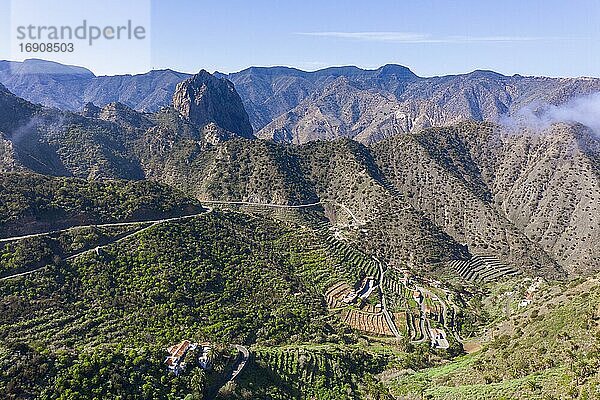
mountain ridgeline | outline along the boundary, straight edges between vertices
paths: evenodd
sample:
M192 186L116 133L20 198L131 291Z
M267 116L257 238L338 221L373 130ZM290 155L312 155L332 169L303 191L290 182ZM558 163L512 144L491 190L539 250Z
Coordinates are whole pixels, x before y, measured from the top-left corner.
M600 80L596 78L564 78L530 77L518 75L508 76L490 71L480 70L465 74L433 77L420 77L404 66L390 64L371 71L351 66L327 68L311 72L285 67L253 67L230 74L215 73L216 77L231 80L240 96L254 133L257 137L298 144L313 140L328 140L343 137L369 144L400 133L415 132L427 127L448 126L467 120L496 122L507 116L519 115L523 108L534 114L544 105L561 105L576 97L600 91ZM155 70L144 74L115 76L96 76L87 69L33 59L22 62L0 61L0 82L17 95L31 102L68 111L79 111L89 102L102 107L108 104L118 102L138 111L155 112L171 104L178 85L192 75L168 70Z
M85 69L30 59L22 63L0 63L0 117L0 397L10 399L148 398L373 399L597 398L600 362L600 137L590 127L571 121L529 127L509 126L494 122L540 102L559 105L598 89L598 80L509 77L485 71L450 77L420 78L403 66L389 65L370 71L348 66L308 72L287 68L253 68L229 75L201 71L193 76L166 71L123 77L97 77ZM165 366L165 349L185 339L210 346L207 369L197 348L188 350L182 374L171 373Z
M93 179L147 179L171 185L201 199L283 204L343 204L366 224L365 237L357 239L367 250L397 264L408 260L429 265L488 254L525 272L553 276L598 269L600 255L598 250L600 187L598 164L598 137L581 124L554 125L544 134L525 130L508 133L499 126L485 122L464 122L448 127L420 129L417 133L392 135L368 147L354 140L313 141L300 147L254 139L251 124L242 101L231 81L203 71L178 84L171 104L153 113L139 112L121 103L111 103L101 108L89 103L80 114L31 104L2 88L0 92L1 172L32 171L45 174ZM329 74L351 75L355 86L376 84L400 93L403 82L421 80L405 68L388 66L375 72L352 68L325 70L316 75L327 81ZM377 114L388 115L379 105L371 110ZM477 79L489 79L488 73Z

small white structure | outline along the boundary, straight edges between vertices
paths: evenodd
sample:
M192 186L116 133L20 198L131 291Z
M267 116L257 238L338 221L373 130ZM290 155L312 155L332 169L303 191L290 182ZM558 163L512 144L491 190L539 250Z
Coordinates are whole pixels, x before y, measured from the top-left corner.
M165 359L165 363L168 369L177 375L184 371L186 365L184 361L186 355L189 350L194 350L198 346L197 343L192 343L188 340L183 340L181 343L171 346L166 350L170 355Z
M519 303L519 307L526 307L532 303L535 293L539 291L540 287L544 281L543 282L543 278L539 277L532 281L533 282L526 291L525 295L521 302Z
M414 290L413 293L413 300L418 303L420 304L423 299L422 294L419 290Z
M530 299L524 299L517 305L522 308L525 307L526 307L531 304L532 300Z
M363 280L361 287L358 291L354 290L350 291L341 301L347 304L351 304L355 302L359 297L363 299L367 299L372 293L377 286L376 282L374 277L368 277Z
M356 291L355 290L351 290L341 301L347 304L350 304L354 302L358 296Z
M446 336L445 332L441 329L437 328L430 328L430 332L431 342L432 347L441 349L445 349L449 348L449 343Z

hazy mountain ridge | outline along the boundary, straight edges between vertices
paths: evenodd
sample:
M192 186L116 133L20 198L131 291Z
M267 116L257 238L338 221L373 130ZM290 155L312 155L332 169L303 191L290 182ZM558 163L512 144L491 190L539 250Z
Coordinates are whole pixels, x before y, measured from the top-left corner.
M510 77L487 71L476 71L465 75L424 78L390 76L380 74L375 78L365 80L352 77L347 78L356 90L348 90L348 86L328 84L321 89L317 89L297 105L264 127L256 134L260 137L297 143L318 139L328 139L332 137L350 137L365 143L372 143L394 134L413 132L428 127L452 125L465 120L488 121L501 121L504 116L520 112L525 107L535 113L536 108L544 104L562 104L577 96L600 92L600 79L554 78L545 78L514 76ZM367 112L348 113L348 110L361 110L356 104L364 104ZM236 76L230 76L231 80L236 84ZM236 85L240 87L245 83L241 82Z
M90 71L84 68L68 66L43 60L27 60L21 63L5 61L0 61L0 81L15 94L31 102L68 111L80 111L85 104L90 102L100 106L115 102L121 102L136 110L150 112L157 111L160 107L169 105L177 84L192 75L169 70L154 70L147 73L134 75L96 76Z
M419 77L404 66L390 64L371 71L350 66L327 68L310 72L287 67L253 67L230 74L214 73L218 77L232 81L242 100L254 132L257 136L290 143L303 143L312 140L342 137L352 138L367 144L398 133L414 132L426 127L451 125L465 120L496 121L522 112L535 113L546 105L562 105L575 97L600 92L600 80L595 78L560 78L507 76L491 71L478 70L467 74L432 77ZM28 60L22 63L0 62L0 81L17 95L33 102L77 112L88 102L101 106L114 102L120 102L139 111L154 112L165 106L169 106L177 85L192 75L166 70L155 70L144 74L97 77L84 68L67 66L40 60Z
M471 254L490 254L530 272L539 269L549 276L587 268L599 258L593 244L599 230L595 202L599 194L597 169L598 139L576 126L566 125L566 141L538 138L535 133L506 134L499 126L485 123L463 123L455 127L425 129L416 134L399 134L367 147L352 141L319 142L298 147L252 139L250 123L241 100L230 81L202 72L177 86L172 105L154 113L140 113L120 103L113 103L101 108L88 105L82 114L69 113L30 104L4 90L0 100L10 112L3 121L4 135L3 169L8 171L31 170L42 173L90 178L151 179L177 187L199 198L281 204L303 204L324 201L328 204L344 203L363 221L372 240L358 239L373 251L382 252L389 261L412 260L435 262L467 257ZM394 101L373 89L361 90L362 82L389 76L419 80L393 68L375 77L355 69L350 70L360 82L352 82L345 76L338 77L321 93L308 99L319 99L342 117L336 121L344 130L354 122L375 118L384 106L358 102L353 96L366 93L385 103ZM566 194L558 183L571 182L575 190ZM351 101L355 106L342 110L335 107ZM417 251L411 245L415 240L423 243ZM567 221L564 213L572 215Z

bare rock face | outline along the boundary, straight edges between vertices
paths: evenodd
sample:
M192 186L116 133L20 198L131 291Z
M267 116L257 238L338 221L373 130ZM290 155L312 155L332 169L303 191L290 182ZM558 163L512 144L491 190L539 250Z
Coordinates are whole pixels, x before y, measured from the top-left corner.
M283 142L287 142L299 144L315 140L333 140L340 137L350 138L368 144L381 140L382 138L409 131L411 127L410 122L392 95L380 91L370 90L364 90L359 83L353 82L345 77L339 77L322 90L310 96L298 106L277 118L257 133L257 137Z
M89 103L86 103L82 110L82 114L84 117L91 118L98 118L98 117L100 113L101 109L91 102L87 102Z
M146 119L142 113L140 113L121 103L115 102L106 105L98 111L97 117L105 121L113 122L126 127L142 129L147 129L150 127L150 123Z
M218 144L234 138L235 134L221 128L215 123L211 122L203 127L201 132L203 138L205 142L212 145L216 145Z
M231 82L225 79L218 78L204 70L179 84L173 97L173 106L179 113L199 128L203 128L213 122L220 128L239 136L250 139L254 137L248 116L245 110L241 99Z

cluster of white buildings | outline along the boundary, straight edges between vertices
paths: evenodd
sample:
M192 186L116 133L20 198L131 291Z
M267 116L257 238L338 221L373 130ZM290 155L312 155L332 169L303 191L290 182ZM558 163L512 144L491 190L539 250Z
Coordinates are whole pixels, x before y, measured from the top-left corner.
M189 351L199 349L198 363L202 369L210 369L211 365L211 347L209 343L197 344L199 343L193 343L188 340L183 340L183 341L166 349L169 355L165 360L168 370L172 371L175 375L178 375L184 371L186 367L186 363L185 359Z
M519 307L526 307L531 304L532 300L533 302L534 295L538 290L539 292L540 287L544 281L543 282L543 278L539 277L534 279L532 283L526 291L524 297L519 304Z

